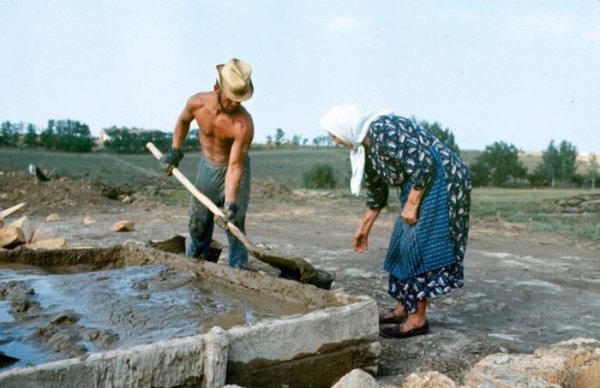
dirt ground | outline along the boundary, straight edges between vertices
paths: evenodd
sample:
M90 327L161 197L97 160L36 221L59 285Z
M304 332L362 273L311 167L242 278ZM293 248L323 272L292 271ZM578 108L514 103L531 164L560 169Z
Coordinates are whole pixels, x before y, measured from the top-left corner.
M466 286L430 303L428 315L431 330L429 335L400 340L381 338L382 351L377 379L381 383L398 385L412 372L433 370L443 373L458 382L476 362L491 353L530 353L538 347L577 337L600 338L600 243L577 241L562 236L527 232L524 227L494 219L473 219L466 260ZM372 232L369 251L361 255L354 253L350 245L351 237L364 210L364 205L356 200L332 197L325 192L293 192L272 182L254 182L251 205L247 219L247 235L254 244L272 249L280 254L303 257L317 267L336 273L332 289L341 292L371 296L378 302L381 312L395 303L386 293L387 275L382 269L385 251L397 213L384 210ZM151 240L163 240L188 231L186 206L167 206L145 200L143 193L128 193L90 181L73 181L64 178L42 183L25 174L4 172L0 174L0 207L5 208L26 200L28 205L5 222L26 214L35 228L42 228L51 236L65 238L69 246L109 246L131 241L146 243ZM112 232L112 225L121 219L135 222L134 231L119 233ZM214 239L226 245L225 233L218 229ZM49 222L45 218L52 213L59 214L59 221ZM260 268L259 262L251 261L252 269ZM133 201L123 202L127 193ZM89 225L82 223L87 216Z

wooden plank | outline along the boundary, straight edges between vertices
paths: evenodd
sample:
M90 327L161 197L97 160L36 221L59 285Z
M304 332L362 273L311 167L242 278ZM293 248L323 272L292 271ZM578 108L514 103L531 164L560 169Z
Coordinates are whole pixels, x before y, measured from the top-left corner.
M21 203L6 209L0 211L0 218L2 218L3 219L19 210L25 206L27 202L23 202Z

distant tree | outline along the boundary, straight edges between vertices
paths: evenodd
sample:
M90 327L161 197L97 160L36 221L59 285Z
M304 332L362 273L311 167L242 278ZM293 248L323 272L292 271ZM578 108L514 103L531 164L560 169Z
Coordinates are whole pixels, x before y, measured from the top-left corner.
M555 187L557 182L571 182L575 175L577 164L576 160L577 156L577 150L575 146L564 140L556 147L553 139L547 148L542 154L542 162L538 169L543 175L553 188Z
M94 140L87 125L74 120L58 120L54 122L55 136L54 147L58 150L76 152L90 152L94 145Z
M277 128L276 131L275 135L274 140L275 145L279 147L280 146L283 144L285 136L285 132L280 128Z
M134 137L136 146L133 152L145 152L146 150L145 146L148 142L152 142L157 147L160 149L169 149L172 145L172 134L168 134L159 130L138 130ZM185 141L184 146L185 148Z
M47 126L40 135L40 140L42 147L51 150L56 149L57 136L56 136L54 128L55 128L55 120L49 119Z
M313 139L313 144L317 146L329 146L333 145L333 139L330 137L332 136L324 135L322 136L318 136Z
M32 124L28 124L26 133L23 138L23 144L26 146L30 147L34 147L38 145L38 135L37 135L35 126Z
M302 141L302 145L305 146L306 146L308 142L308 138L304 138Z
M4 121L0 126L0 146L16 147L19 144L20 138L23 132L24 123L12 123L9 121Z
M271 135L267 135L266 140L266 144L270 146L273 144L273 137Z
M542 165L540 162L533 170L533 171L527 174L527 179L532 186L534 187L538 187L547 186L548 182L546 178L545 173L542 169Z
M491 145L486 146L485 150L477 157L474 164L470 167L472 175L473 185L478 186L486 185L490 183L495 186L501 186L512 179L522 179L526 177L527 173L527 169L518 158L518 150L514 145L503 142L496 142Z
M172 138L172 134L168 134L159 130L145 130L136 128L118 127L114 126L104 130L108 137L104 144L107 149L119 153L138 153L145 152L145 145L149 142L153 143L160 149L167 149L171 147ZM188 140L191 136L189 134L184 147L188 144ZM197 144L197 138L194 143Z
M591 183L591 186L592 190L595 189L595 185L598 175L598 169L599 165L595 154L591 154L589 160L588 171L589 175L589 179Z
M295 146L299 146L301 141L301 136L297 135L293 135L291 142L291 144Z
M0 146L14 146L14 144L12 144L13 134L12 125L10 121L3 121L0 127Z
M133 144L132 139L132 135L129 129L112 126L113 127L103 129L107 137L107 140L105 140L104 145L108 150L115 152L131 152L131 148Z
M441 124L437 122L430 123L424 120L419 122L420 126L429 131L439 140L446 145L453 151L460 156L460 148L456 143L454 135L449 128L443 129Z

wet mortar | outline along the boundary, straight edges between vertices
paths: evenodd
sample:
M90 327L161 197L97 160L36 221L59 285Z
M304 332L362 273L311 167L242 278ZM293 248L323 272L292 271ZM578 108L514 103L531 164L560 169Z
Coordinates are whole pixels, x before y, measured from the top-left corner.
M73 267L50 268L14 263L0 263L0 352L19 358L18 362L0 369L4 370L85 355L89 353L205 333L213 326L228 328L238 325L251 324L264 319L306 313L310 310L304 305L247 290L237 289L198 276L192 272L157 264L72 273Z

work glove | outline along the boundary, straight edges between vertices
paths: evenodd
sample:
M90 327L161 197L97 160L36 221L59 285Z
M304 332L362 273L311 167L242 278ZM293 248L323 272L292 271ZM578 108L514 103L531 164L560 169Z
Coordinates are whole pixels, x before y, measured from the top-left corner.
M180 149L176 148L171 148L170 150L164 153L161 157L159 161L160 166L167 175L171 175L172 169L179 166L180 161L183 159L184 154Z
M223 210L225 217L224 219L226 222L233 221L237 212L240 208L234 202L226 201Z
M223 230L228 230L228 222L233 222L235 215L239 208L234 202L227 201L224 206L221 210L224 216L223 217L219 216L215 216L215 221Z

